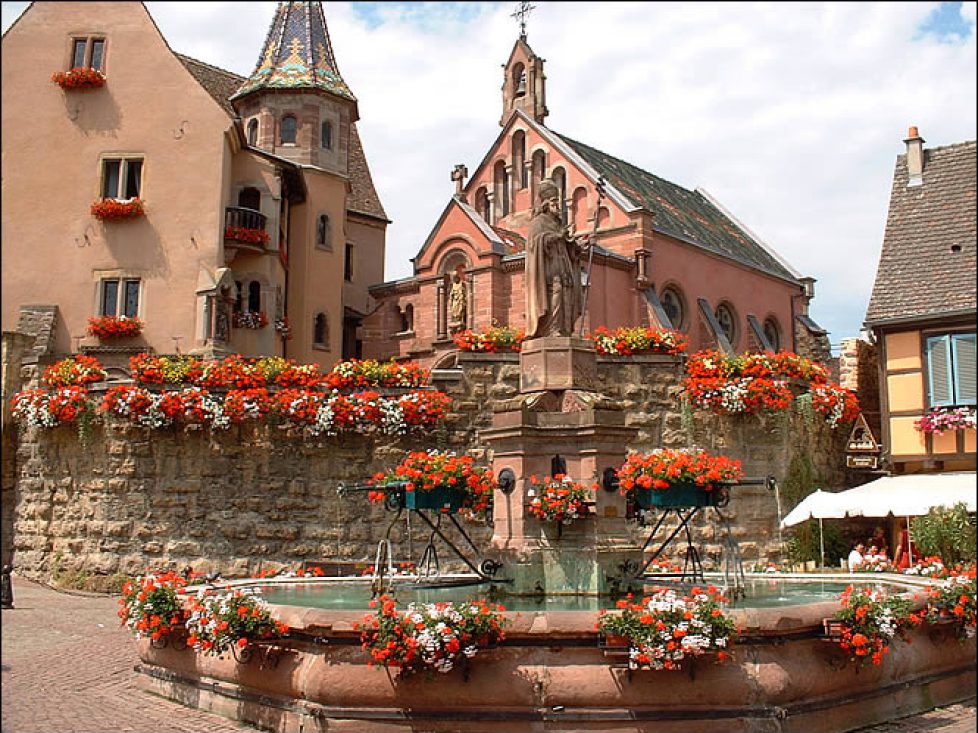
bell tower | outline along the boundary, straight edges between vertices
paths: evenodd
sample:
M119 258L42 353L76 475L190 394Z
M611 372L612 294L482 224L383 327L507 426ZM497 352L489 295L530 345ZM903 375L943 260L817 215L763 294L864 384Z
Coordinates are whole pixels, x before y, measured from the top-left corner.
M545 85L546 79L543 68L544 60L536 55L527 43L526 36L526 17L536 7L525 1L519 3L517 11L512 14L520 22L520 35L514 46L507 63L503 65L504 77L502 88L503 107L500 125L505 125L515 109L522 109L538 123L542 123L548 112L545 99Z

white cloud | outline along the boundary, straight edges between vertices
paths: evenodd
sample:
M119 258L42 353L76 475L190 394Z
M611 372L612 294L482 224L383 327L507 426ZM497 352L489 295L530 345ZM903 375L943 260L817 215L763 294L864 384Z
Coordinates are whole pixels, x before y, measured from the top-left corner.
M918 30L939 3L581 3L540 2L528 21L528 42L547 62L549 126L686 187L706 189L802 273L818 279L813 315L836 341L859 331L871 290L883 234L893 166L909 125L917 125L931 147L976 138L976 85L975 2L961 5L962 21L970 26L963 42L956 44ZM341 72L360 102L360 131L377 188L389 216L387 274L390 280L410 274L410 263L454 189L448 175L456 162L474 169L499 131L501 68L517 36L512 3L382 3L363 5L326 3L329 28ZM246 76L254 67L276 3L147 2L147 6L173 49ZM2 3L4 30L27 3Z

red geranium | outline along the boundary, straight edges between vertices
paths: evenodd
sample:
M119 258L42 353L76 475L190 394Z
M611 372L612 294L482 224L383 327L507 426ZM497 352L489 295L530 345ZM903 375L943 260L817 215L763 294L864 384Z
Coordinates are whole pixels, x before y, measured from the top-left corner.
M88 67L77 67L65 72L57 72L52 75L51 80L63 89L69 90L73 89L96 88L104 86L106 80L104 74L99 70Z
M137 336L143 331L144 323L137 317L104 315L106 316L88 317L88 334L103 339L120 338Z
M119 200L112 198L103 198L92 203L90 209L91 215L100 220L115 220L139 217L144 214L144 205L140 198L135 197L127 200Z

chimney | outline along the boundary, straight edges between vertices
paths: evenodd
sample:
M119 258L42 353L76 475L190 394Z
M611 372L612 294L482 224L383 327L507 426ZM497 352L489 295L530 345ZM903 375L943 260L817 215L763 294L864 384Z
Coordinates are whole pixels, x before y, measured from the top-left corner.
M924 159L923 144L925 141L920 137L917 126L910 126L908 133L908 137L905 141L907 148L906 160L909 177L907 187L919 186L923 184L922 173L923 175Z

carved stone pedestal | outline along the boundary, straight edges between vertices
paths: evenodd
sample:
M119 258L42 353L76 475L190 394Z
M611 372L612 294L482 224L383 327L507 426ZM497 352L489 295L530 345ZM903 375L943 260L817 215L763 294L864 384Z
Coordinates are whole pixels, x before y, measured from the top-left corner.
M597 379L596 353L590 341L572 336L550 336L523 341L520 355L521 375L520 388L523 393L546 391L558 391L571 389L584 390L595 390Z

